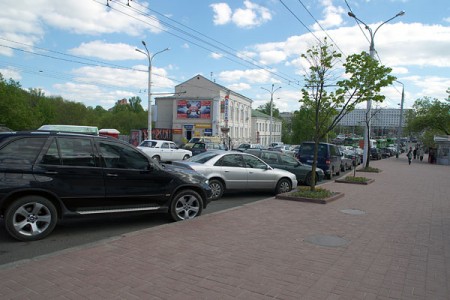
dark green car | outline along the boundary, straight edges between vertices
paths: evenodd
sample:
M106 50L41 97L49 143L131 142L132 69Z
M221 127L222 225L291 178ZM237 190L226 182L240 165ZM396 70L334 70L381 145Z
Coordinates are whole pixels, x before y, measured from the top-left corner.
M303 164L294 157L277 151L261 150L253 149L249 149L245 151L254 155L260 158L272 167L285 170L295 174L298 182L308 186L310 186L312 181L312 166L310 165ZM323 180L324 176L323 170L317 167L316 172L316 183Z

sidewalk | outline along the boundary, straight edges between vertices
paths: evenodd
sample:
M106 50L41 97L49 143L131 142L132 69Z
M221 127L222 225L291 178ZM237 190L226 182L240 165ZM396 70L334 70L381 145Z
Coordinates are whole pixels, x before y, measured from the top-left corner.
M41 257L0 267L0 299L7 299L274 299L450 299L450 170L448 166L433 165L415 160L409 166L404 155L371 162L371 166L382 169L382 173L356 173L376 180L366 186L331 182L324 185L328 189L345 193L345 197L324 205L283 200L272 198L222 212L205 215L190 221L173 223ZM325 246L313 242L330 242L343 241L340 245Z

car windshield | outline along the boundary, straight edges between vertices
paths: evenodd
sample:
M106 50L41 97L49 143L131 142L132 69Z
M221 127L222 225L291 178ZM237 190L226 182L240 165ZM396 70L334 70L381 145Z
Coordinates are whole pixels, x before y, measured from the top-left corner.
M189 161L194 162L200 163L204 163L208 161L214 157L220 154L221 153L215 152L203 152L203 153L196 155L190 158Z
M200 141L200 138L191 138L189 141L189 143L195 143Z

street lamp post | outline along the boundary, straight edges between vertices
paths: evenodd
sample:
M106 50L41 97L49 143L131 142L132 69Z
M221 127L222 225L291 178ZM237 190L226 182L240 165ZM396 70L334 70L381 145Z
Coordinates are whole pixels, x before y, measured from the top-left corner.
M400 148L400 140L402 135L402 131L403 127L402 128L403 119L403 115L404 97L404 85L402 82L398 81L395 81L402 85L401 101L400 106L400 112L399 123L397 133L397 149L396 158L400 157L399 156Z
M151 55L144 41L142 41L142 43L145 48L146 52L143 51L139 49L134 49L138 52L142 53L147 56L148 60L148 113L148 139L152 139L152 117L151 98L151 87L152 81L151 83L152 73L152 61L154 57L158 54L169 50L169 48L166 48L162 50Z
M273 128L273 94L279 89L281 89L281 87L279 87L274 90L274 84L272 84L271 89L271 90L261 87L261 89L263 89L267 91L271 94L270 105L270 114L269 135L270 133L269 140L269 147L272 142Z
M397 17L404 15L405 13L403 10L393 17L382 23L373 31L368 25L358 18L357 18L355 14L351 12L348 12L348 15L363 24L370 34L370 44L369 53L371 58L374 59L375 53L374 38L376 33L381 26L387 23ZM369 136L371 124L371 112L372 100L370 99L367 101L366 118L367 123L365 127L364 149L363 160L363 165L367 167L367 162L369 154Z

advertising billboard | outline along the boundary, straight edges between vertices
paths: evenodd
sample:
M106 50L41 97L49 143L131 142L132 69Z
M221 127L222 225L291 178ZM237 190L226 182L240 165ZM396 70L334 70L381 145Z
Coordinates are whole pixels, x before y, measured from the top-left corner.
M207 100L178 100L177 105L177 119L188 119L192 118L205 119L211 119L211 101Z

